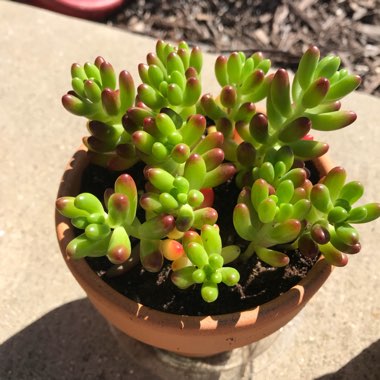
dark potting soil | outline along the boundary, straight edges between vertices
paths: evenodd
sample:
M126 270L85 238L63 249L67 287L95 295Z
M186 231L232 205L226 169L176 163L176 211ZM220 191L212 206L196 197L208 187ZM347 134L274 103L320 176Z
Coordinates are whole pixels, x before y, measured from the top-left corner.
M246 310L257 306L273 299L285 292L304 278L316 261L304 257L297 251L287 251L291 261L286 267L274 268L262 262L254 255L246 262L240 262L228 264L238 270L241 277L239 283L233 287L229 287L223 284L219 284L219 297L215 302L208 304L200 296L200 285L196 285L186 290L180 290L170 281L170 262L165 262L163 267L159 273L149 273L139 264L127 272L117 277L110 278L106 276L106 271L113 266L106 257L94 258L86 258L89 265L103 280L120 293L135 301L155 309L175 314L194 315L216 315ZM248 244L235 233L231 217L235 203L240 190L235 186L234 181L230 181L214 189L215 193L214 207L218 212L218 224L222 234L223 245L237 244L244 250ZM95 165L91 165L84 171L81 192L91 192L102 199L105 188L113 187L114 182L120 173L111 172ZM136 183L139 188L143 188L142 164L138 164L128 171L135 179L140 177L140 183ZM138 217L141 221L144 217L143 210L139 209ZM312 180L316 171L311 165L308 166L312 174ZM137 243L137 239L132 239L132 245Z

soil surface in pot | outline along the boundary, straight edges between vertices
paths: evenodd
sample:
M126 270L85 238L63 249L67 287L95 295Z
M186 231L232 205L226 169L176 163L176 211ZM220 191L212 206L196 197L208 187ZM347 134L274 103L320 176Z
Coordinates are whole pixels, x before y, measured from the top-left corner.
M186 290L180 290L170 281L170 263L166 261L160 273L150 273L143 269L139 264L129 271L117 277L110 278L105 274L113 266L106 257L94 258L86 258L89 265L102 279L117 291L131 299L146 306L169 313L198 316L223 314L241 311L256 307L277 297L291 288L304 278L317 259L304 258L298 251L287 251L291 261L288 266L281 268L274 268L260 261L255 255L246 263L231 263L240 273L241 278L238 285L233 287L228 287L223 284L219 284L219 298L214 302L209 304L203 301L200 294L200 285L195 285L191 288ZM220 228L224 245L235 244L240 245L243 251L246 247L246 242L235 233L231 217L235 203L240 190L235 186L234 180L215 188L215 195L214 208L219 212L218 223ZM111 172L94 165L89 165L84 173L82 181L81 192L91 192L102 199L105 188L113 187L114 182L120 173ZM127 171L136 181L137 188L143 188L144 180L141 175L143 166L139 164ZM315 168L309 165L312 175L310 179L314 182L316 174ZM144 221L144 212L140 209L139 220ZM131 239L132 245L138 242ZM140 183L135 179L140 177Z

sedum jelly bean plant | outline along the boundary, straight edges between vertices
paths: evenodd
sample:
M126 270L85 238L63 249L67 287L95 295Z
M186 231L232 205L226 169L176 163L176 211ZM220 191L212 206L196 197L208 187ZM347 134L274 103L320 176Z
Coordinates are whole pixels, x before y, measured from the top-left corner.
M309 131L333 131L346 127L356 120L355 112L342 110L340 100L360 86L360 78L340 68L340 58L331 54L321 59L318 47L312 46L303 54L292 82L286 69L271 70L271 62L258 52L248 57L242 52L217 57L214 68L216 78L221 87L219 95L202 94L201 77L203 59L201 50L181 41L177 46L158 40L156 48L138 68L141 84L136 87L130 73L124 70L117 77L111 64L101 57L97 57L94 63L72 64L72 90L62 97L63 106L73 114L87 118L88 136L83 139L90 161L111 171L123 171L112 188L106 189L103 201L88 193L59 198L56 203L57 210L82 232L67 245L67 254L74 259L105 256L117 267L126 270L139 262L146 271L155 273L160 271L165 261L171 264L171 280L179 289L198 288L205 302L214 302L218 297L220 286L235 286L241 278L233 263L239 262L249 265L249 259L253 254L270 266L279 267L288 265L290 255L296 250L306 257L315 258L322 254L331 265L342 266L347 264L349 254L357 254L361 248L359 234L353 225L372 221L380 216L380 203L356 204L365 191L359 181L346 181L346 170L337 166L316 183L311 183L309 167L304 163L324 155L329 148L328 144L314 139ZM214 189L219 186L236 186L240 192L238 198L224 200L235 204L231 217L240 244L223 245L223 226L218 225L218 210L214 208ZM140 162L145 166L140 174L146 183L139 189L129 170ZM266 112L261 112L255 104L265 100Z

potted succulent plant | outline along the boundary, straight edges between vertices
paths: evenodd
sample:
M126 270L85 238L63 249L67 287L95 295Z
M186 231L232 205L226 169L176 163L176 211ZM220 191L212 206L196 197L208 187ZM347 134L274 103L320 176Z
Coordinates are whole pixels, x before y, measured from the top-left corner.
M158 40L155 53L147 54L147 64L138 65L141 82L136 93L134 81L126 70L120 73L118 82L112 65L99 56L93 63L71 65L72 89L62 99L64 107L73 114L86 117L89 136L83 139L84 144L74 156L63 177L56 206L57 235L67 264L98 310L116 327L145 343L190 356L207 356L245 345L271 334L292 319L326 280L334 266L346 266L349 255L360 251L359 234L351 224L369 222L380 216L380 203L355 205L363 193L363 186L357 181L346 182L346 171L341 167L331 167L322 156L328 151L328 144L313 140L309 130L330 131L345 127L356 120L355 112L340 110L340 100L360 85L360 78L340 68L340 59L332 54L321 59L317 47L310 47L302 57L292 83L286 70L281 69L269 74L271 63L258 52L247 58L242 52L216 58L215 76L221 87L220 95L202 94L201 81L202 53L198 47L191 48L183 41L176 46ZM281 273L294 261L304 264L302 279L295 284L282 287L270 279L259 286L262 294L269 285L275 288L274 294L263 299L246 293L245 283L260 277L260 272ZM165 302L160 297L163 282L169 295ZM266 98L266 109L261 111L254 104Z

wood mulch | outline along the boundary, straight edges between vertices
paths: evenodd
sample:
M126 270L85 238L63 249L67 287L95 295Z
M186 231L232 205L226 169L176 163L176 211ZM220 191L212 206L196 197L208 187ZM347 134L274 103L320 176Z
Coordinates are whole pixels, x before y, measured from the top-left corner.
M184 39L190 43L200 45L208 52L225 53L237 50L242 50L248 52L261 51L267 55L277 67L282 65L296 70L296 63L304 50L311 44L317 45L323 54L334 53L340 56L345 67L363 77L362 91L380 96L380 0L204 0L191 1L181 0L127 0L125 5L107 23L134 32L158 38L177 41Z

